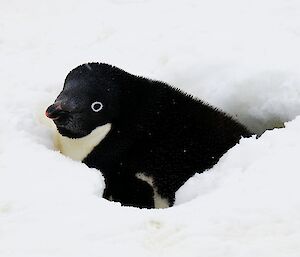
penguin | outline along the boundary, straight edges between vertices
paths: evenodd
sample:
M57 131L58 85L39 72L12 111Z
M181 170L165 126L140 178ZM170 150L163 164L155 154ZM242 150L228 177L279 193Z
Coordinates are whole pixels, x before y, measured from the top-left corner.
M163 82L134 75L114 66L103 63L86 63L70 71L65 80L62 90L53 104L46 109L46 116L53 120L58 132L58 146L61 152L73 159L83 162L89 167L98 169L102 173L105 183L103 197L108 200L120 202L123 206L132 206L142 208L165 208L173 206L176 192L188 179L196 173L201 173L210 168L217 163L221 156L237 143L243 137L248 137L252 135L246 127L222 111L178 89Z

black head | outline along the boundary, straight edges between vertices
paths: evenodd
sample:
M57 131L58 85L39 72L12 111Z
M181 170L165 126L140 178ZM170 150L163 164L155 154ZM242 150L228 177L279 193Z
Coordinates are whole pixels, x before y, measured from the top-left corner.
M46 111L46 116L54 121L60 134L72 138L78 138L86 136L93 130L99 126L114 122L118 115L119 111L119 86L117 82L118 73L118 69L106 64L90 63L79 66L70 72L66 77L63 89L55 101Z

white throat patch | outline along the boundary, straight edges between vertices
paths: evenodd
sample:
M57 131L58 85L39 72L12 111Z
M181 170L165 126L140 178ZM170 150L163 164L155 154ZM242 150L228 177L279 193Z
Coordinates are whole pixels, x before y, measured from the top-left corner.
M100 126L95 129L89 134L86 136L81 138L73 139L66 137L63 136L58 133L57 132L56 142L56 146L60 152L64 155L69 157L74 160L81 161L87 157L87 156L94 148L96 146L103 140L110 130L111 128L111 123L107 123L107 124Z

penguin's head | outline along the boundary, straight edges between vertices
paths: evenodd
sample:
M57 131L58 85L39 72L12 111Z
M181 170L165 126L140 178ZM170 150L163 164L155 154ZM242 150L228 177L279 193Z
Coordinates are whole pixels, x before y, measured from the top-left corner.
M70 72L66 77L63 89L53 104L48 107L46 111L46 116L53 120L60 134L70 138L81 138L91 133L96 128L103 125L114 122L118 115L119 111L119 87L116 79L117 75L113 72L115 68L106 64L90 63L79 66Z

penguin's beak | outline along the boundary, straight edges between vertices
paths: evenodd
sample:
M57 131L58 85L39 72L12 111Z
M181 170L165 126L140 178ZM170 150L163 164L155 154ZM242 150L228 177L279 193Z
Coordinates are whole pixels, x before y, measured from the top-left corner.
M45 114L47 117L53 120L57 120L58 119L63 115L66 113L62 108L61 103L62 102L55 102L55 103L49 106L46 111Z

